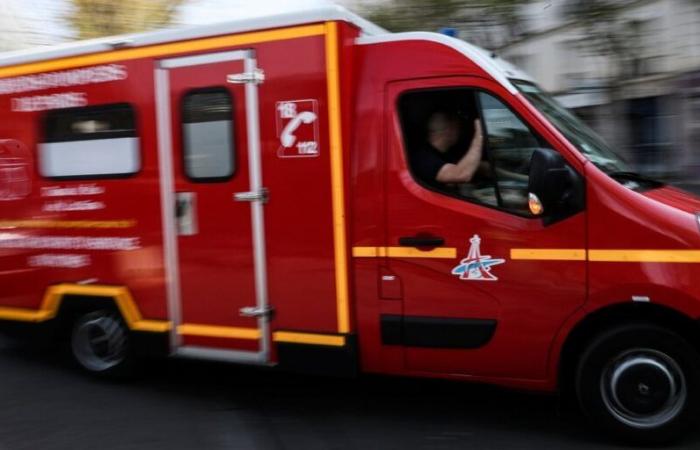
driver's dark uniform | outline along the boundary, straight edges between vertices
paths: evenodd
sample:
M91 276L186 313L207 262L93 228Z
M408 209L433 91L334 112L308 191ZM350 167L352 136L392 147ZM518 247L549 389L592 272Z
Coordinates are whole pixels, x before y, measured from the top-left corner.
M428 143L424 144L416 148L411 152L410 157L411 167L415 176L425 183L433 187L438 187L445 190L446 185L437 181L436 178L438 173L443 166L448 163L457 164L463 155L463 148L453 147L443 154Z

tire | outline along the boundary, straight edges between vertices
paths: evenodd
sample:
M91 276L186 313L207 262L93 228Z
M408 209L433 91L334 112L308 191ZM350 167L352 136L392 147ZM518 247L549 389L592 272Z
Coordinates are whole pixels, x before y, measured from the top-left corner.
M576 373L575 386L579 405L586 416L601 429L629 443L650 445L666 443L678 439L697 417L700 403L700 357L695 348L673 331L652 324L636 323L615 328L603 333L593 340L580 358Z
M129 329L119 315L113 311L101 310L91 312L78 317L73 326L71 336L71 352L74 359L81 368L92 374L107 377L122 377L131 374L133 367L133 358L130 346Z

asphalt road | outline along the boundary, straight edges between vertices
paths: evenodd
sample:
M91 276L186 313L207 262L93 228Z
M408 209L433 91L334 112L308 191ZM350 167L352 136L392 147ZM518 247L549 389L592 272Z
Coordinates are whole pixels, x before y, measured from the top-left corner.
M118 383L99 380L83 374L60 352L40 352L0 339L0 450L31 449L169 449L457 449L602 449L619 448L589 430L576 413L560 413L557 398L517 392L486 386L440 381L368 376L350 380L294 375L268 370L209 363L170 360L153 363L136 379ZM699 430L674 448L700 449Z

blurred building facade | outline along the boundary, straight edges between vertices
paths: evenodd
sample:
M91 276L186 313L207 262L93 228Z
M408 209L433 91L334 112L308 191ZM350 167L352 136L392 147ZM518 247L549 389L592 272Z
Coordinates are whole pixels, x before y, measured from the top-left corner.
M619 52L607 52L589 45L593 40L584 21L571 14L571 0L536 1L523 8L524 31L516 40L499 48L497 53L527 71L564 104L573 109L594 128L639 171L679 182L695 188L700 187L700 0L658 0L618 1L615 25L623 39L616 43Z

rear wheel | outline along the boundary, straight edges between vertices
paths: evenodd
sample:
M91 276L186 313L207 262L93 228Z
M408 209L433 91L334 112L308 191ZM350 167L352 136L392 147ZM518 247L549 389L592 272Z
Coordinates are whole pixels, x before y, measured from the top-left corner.
M684 339L672 331L650 324L634 324L613 329L601 335L591 343L581 358L576 375L576 390L579 402L585 414L599 426L623 439L639 443L661 443L680 437L682 431L690 425L699 406L698 383L700 375L700 358L694 348Z
M81 316L74 323L71 339L71 350L74 358L81 367L91 373L106 376L115 376L126 375L132 367L132 358L130 348L129 330L119 315L111 311L102 310L88 313Z

